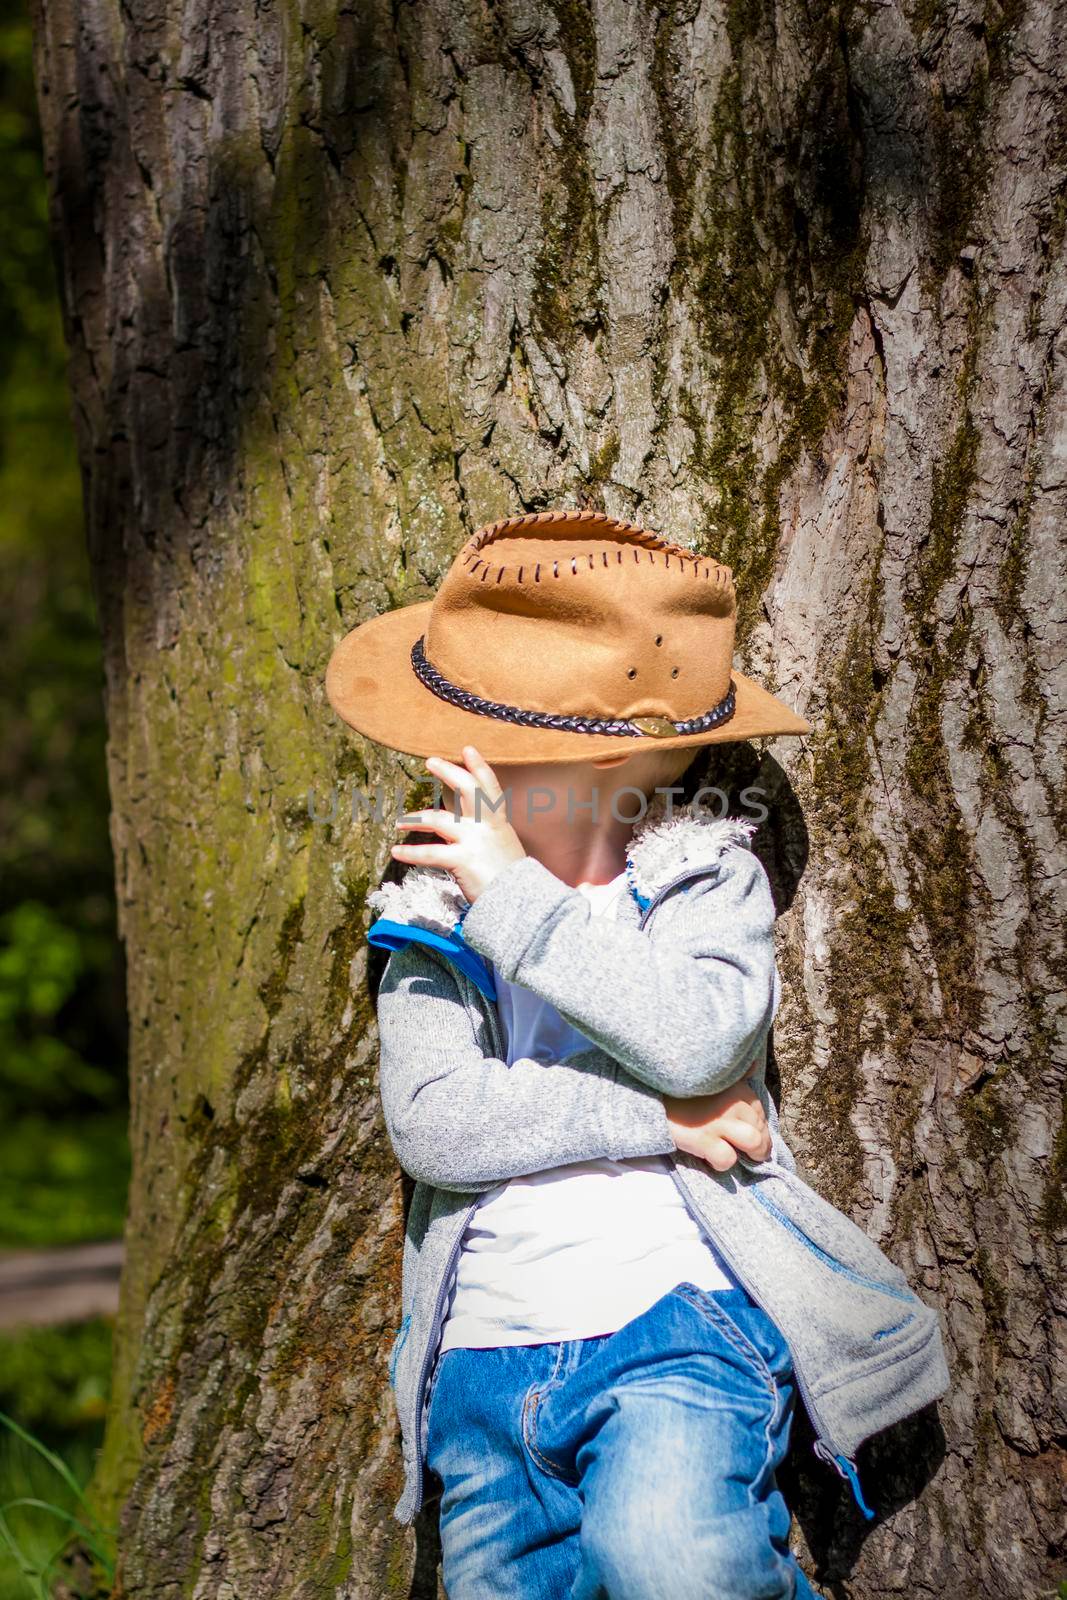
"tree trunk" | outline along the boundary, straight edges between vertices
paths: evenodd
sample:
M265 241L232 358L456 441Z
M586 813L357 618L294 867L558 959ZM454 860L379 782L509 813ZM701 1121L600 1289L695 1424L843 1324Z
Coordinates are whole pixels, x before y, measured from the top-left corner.
M778 930L785 991L775 1039L785 1131L818 1187L885 1247L943 1314L954 1385L940 1405L862 1447L860 1477L880 1520L864 1524L841 1483L797 1443L790 1485L800 1559L835 1596L1039 1594L1064 1575L1063 1292L1065 1133L1062 930L1054 898L1065 817L1062 532L1067 502L1067 413L1063 404L1067 131L1063 0L798 4L536 0L362 0L354 6L35 0L36 62L106 677L116 882L129 971L134 1166L111 1411L98 1491L121 1525L121 1594L131 1598L432 1595L433 1529L392 1523L401 1470L384 1356L398 1317L402 1189L377 1106L373 1015L366 995L363 896L387 860L387 828L346 814L349 794L396 781L393 759L346 732L324 701L323 674L333 644L362 618L431 594L463 536L500 515L577 502L644 523L733 564L742 599L739 663L812 719L814 735L756 753L778 800L770 834L807 870Z

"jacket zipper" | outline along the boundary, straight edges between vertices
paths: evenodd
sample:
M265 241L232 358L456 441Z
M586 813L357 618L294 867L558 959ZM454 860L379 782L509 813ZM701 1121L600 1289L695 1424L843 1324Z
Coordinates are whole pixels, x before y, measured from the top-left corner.
M439 1284L429 1340L424 1356L417 1389L415 1434L416 1475L414 1517L421 1508L423 1501L423 1486L425 1467L422 1439L422 1417L429 1373L439 1342L442 1302L462 1246L463 1237L474 1213L484 1198L486 1191L482 1191L467 1209L462 1226L458 1231ZM502 1048L502 1042L495 1024L490 1023L496 1045ZM469 987L475 987L465 973L460 975ZM469 1001L469 995L464 998Z
M690 880L706 876L713 870L715 864L711 863L700 867L691 868L660 887L642 908L638 925L639 930L644 928L646 922L651 913L658 905L664 896L673 889Z
M439 1285L431 1332L418 1383L415 1423L416 1474L414 1516L422 1507L425 1468L421 1424L429 1369L437 1349L441 1303L461 1248L463 1237L470 1220L481 1201L481 1195L469 1208L452 1248ZM855 1461L842 1453L835 1453L828 1442L830 1435L815 1405L801 1369L793 1356L793 1369L801 1395L818 1435L813 1446L814 1454L829 1463L850 1486L858 1505L868 1520L876 1514L863 1500ZM720 1250L755 1303L769 1315L737 1266L736 1260L721 1242L712 1238L702 1220L696 1213L671 1161L671 1174L687 1208L712 1248ZM688 870L661 886L642 909L638 927L643 929L650 915L666 894L687 881L707 875L713 867L707 865Z
M831 1436L815 1404L800 1365L791 1350L794 1374L807 1411L818 1433L812 1449L818 1457L832 1465L842 1478L849 1482L858 1505L867 1519L873 1518L875 1513L863 1500L855 1461L843 1454L835 1454L829 1441ZM724 1243L711 1235L703 1221L694 1208L677 1174L675 1162L671 1160L671 1174L691 1215L711 1247L725 1257L734 1273L754 1302L769 1316L770 1314L739 1268L736 1258Z
M420 1510L423 1500L423 1482L425 1467L422 1440L422 1417L429 1371L438 1346L440 1331L440 1316L443 1299L459 1254L466 1229L481 1200L481 1195L468 1208L462 1227L458 1231L439 1284L430 1335L424 1356L417 1389L415 1425L416 1481L415 1487L416 1497L413 1516Z
M835 1453L829 1441L830 1435L816 1407L802 1370L793 1355L793 1369L803 1401L817 1432L813 1448L815 1455L831 1465L850 1486L859 1507L868 1520L876 1514L864 1501L855 1460L842 1453ZM684 1188L677 1175L675 1163L671 1160L671 1173L689 1211L712 1248L722 1253L754 1302L766 1310L738 1267L736 1259L722 1242L712 1238L702 1220L696 1213ZM666 894L687 881L706 875L710 868L706 866L684 872L661 887L641 910L638 928L643 930L647 920Z

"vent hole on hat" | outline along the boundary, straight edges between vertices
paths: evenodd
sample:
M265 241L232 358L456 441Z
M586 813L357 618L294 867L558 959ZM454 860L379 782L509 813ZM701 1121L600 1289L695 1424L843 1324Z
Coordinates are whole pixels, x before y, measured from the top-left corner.
M656 646L661 646L663 642L663 635L657 635L654 642Z
M627 675L629 679L633 679L637 676L637 671L636 667L632 667L628 669Z
M672 667L671 675L672 679L677 678L679 674L679 669L676 665L673 669Z

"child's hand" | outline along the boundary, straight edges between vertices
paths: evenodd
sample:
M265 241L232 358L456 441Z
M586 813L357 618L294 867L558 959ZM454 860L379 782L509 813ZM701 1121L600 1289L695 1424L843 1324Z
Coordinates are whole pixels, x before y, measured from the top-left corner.
M452 874L467 900L472 903L507 864L527 854L506 814L504 803L491 810L504 796L494 772L471 744L463 747L464 767L437 756L427 759L427 770L459 796L461 814L457 819L453 809L428 809L407 815L396 822L399 829L439 832L444 842L417 845L405 843L392 846L391 854L399 861L445 869Z
M739 1151L757 1160L766 1160L772 1152L770 1129L760 1100L743 1079L712 1095L683 1098L663 1096L669 1126L677 1148L705 1160L715 1171L726 1171L736 1163Z

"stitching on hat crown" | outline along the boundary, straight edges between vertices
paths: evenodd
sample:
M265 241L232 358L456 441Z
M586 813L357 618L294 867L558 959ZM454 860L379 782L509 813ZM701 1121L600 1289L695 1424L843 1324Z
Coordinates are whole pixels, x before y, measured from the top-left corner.
M464 563L487 545L510 534L580 519L585 525L590 535L604 534L646 549L651 563L655 564L655 552L663 552L665 566L670 567L672 556L678 556L680 569L684 571L686 562L692 563L692 573L723 588L733 589L733 575L730 567L686 548L636 524L611 517L601 512L581 512L574 509L530 513L496 521L475 532L468 541L463 554ZM577 573L577 557L573 557L569 567L572 573ZM468 569L473 574L480 563L477 559ZM634 560L639 561L639 550L634 548ZM607 566L607 552L603 552L603 564ZM558 576L558 564L554 562L554 575ZM619 561L622 556L621 548L616 554ZM589 566L595 565L590 555ZM539 568L535 581L539 581Z

